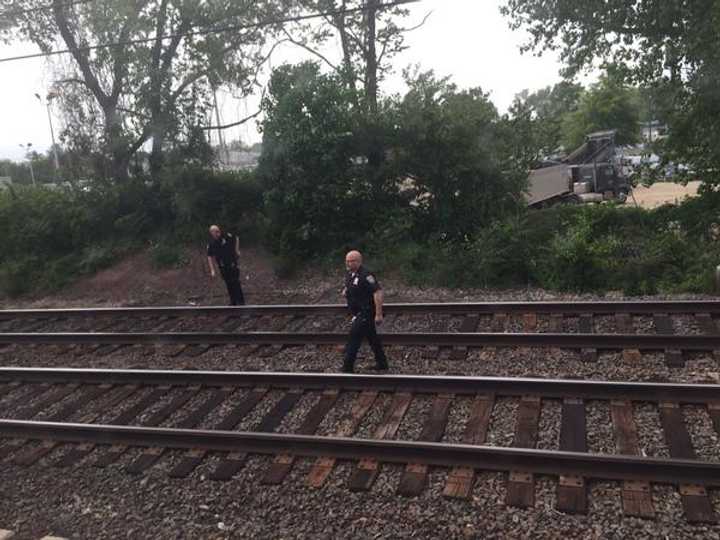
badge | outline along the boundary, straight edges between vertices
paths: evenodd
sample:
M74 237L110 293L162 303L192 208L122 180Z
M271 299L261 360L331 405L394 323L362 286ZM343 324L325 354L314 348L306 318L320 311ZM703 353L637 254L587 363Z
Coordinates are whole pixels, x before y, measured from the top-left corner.
M375 279L373 275L368 275L366 278L367 282L374 286L375 283Z
M356 286L359 284L359 278L357 277L355 277L353 281L353 285Z

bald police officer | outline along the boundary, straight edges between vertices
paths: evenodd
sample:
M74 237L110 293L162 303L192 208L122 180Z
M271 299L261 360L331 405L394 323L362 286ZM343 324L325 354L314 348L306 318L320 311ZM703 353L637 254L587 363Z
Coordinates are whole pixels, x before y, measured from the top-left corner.
M230 305L244 305L245 301L240 280L240 272L238 266L238 257L240 256L239 243L239 239L231 233L222 231L218 225L212 225L209 229L210 239L207 248L207 258L211 277L216 277L214 263L218 266L220 274L225 282L228 292L230 300Z
M357 251L350 251L346 256L346 272L344 294L347 300L348 307L353 317L349 338L344 354L343 373L353 373L356 357L363 339L367 338L375 357L375 369L384 371L388 369L388 363L379 337L376 330L376 325L383 322L383 293L380 285L373 273L367 270L362 264L362 254Z

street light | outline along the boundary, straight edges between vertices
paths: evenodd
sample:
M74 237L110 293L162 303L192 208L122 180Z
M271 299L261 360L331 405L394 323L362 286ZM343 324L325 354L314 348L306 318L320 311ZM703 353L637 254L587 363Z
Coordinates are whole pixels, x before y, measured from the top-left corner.
M19 146L26 150L26 159L28 160L31 176L33 186L36 186L36 182L32 162L32 156L30 156L30 148L32 147L32 143L29 142L25 145L20 143Z
M48 92L46 99L46 106L51 136L54 161L55 174L55 178L57 181L57 176L59 169L59 162L53 128L51 110L51 100L58 96L53 90ZM43 102L39 93L34 93L35 97L42 103Z

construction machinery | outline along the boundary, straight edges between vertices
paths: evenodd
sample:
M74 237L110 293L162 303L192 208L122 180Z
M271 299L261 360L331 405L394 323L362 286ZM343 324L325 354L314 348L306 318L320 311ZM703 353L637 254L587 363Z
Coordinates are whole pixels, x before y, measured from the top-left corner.
M563 159L555 161L545 161L539 168L532 170L529 176L526 197L528 206L541 208L558 204L571 204L598 203L609 200L624 203L632 187L623 171L622 158L617 154L615 141L616 131L611 130L588 134L582 146Z

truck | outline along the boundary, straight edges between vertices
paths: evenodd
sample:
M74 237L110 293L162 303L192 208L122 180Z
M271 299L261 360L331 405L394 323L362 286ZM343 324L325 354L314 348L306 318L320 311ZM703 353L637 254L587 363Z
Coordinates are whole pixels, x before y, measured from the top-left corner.
M540 208L561 204L597 203L609 200L624 203L627 199L631 189L631 185L624 172L621 158L618 154L615 142L617 130L607 130L586 135L584 144L563 159L545 161L537 168L531 171L528 178L528 188L526 194L526 202L529 207Z

